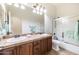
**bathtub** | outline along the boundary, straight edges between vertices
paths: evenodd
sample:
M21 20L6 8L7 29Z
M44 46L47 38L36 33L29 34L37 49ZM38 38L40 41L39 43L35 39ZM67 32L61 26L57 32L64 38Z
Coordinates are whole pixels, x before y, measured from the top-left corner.
M67 50L76 54L79 54L79 46L78 46L64 42L65 41L53 40L54 44L56 44L57 47L62 47L63 48ZM59 46L57 46L57 45L58 45ZM58 48L58 49L59 49L60 48Z

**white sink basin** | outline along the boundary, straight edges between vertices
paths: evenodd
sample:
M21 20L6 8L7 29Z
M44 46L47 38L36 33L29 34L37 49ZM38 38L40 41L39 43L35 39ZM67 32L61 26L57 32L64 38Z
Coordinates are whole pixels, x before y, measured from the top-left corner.
M6 42L8 42L8 43L17 41L17 39L13 38L9 38L11 39L7 39Z
M18 42L23 40L27 37L19 37L17 38L11 38L6 41L8 42L12 42L10 43L15 42L13 43Z
M17 43L22 41L27 37L19 37L17 38L13 38L7 39L0 41L0 48L5 46Z
M25 37L29 38L33 35L28 35Z
M20 40L27 38L24 36L22 36L18 38L19 40L22 39Z
M6 41L0 41L0 48L5 46L6 45Z

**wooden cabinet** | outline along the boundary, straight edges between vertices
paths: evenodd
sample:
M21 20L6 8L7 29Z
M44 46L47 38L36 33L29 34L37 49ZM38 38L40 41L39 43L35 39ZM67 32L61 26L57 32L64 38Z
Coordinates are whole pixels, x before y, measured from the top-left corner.
M44 41L44 51L45 49L44 53L47 52L48 46L48 45L47 41L48 43L47 39L47 37Z
M32 46L33 48L32 43L27 43L25 44L24 44L10 48L1 50L0 53L2 55L32 55L33 51L31 50L33 49Z
M45 54L47 51L47 39L43 39L42 41L41 39L41 48L40 51L41 49L41 54Z
M48 46L47 44L48 48L47 46L49 52L52 48L52 39L50 38L47 39L48 43L47 41Z
M0 51L1 53L0 54L5 55L39 55L44 54L52 49L52 37L48 37L44 38L40 38L37 40L33 40L35 41L29 42L27 44L27 42L23 44L15 46L10 48L4 49Z
M34 49L33 48L34 52L33 50L34 54L34 55L43 54L44 54L52 49L52 37L47 37L49 38L43 38L37 41L34 41L34 47L33 45Z
M20 53L20 46L15 46L13 51L13 55L19 55Z
M41 51L40 50L41 46L40 48L40 40L36 40L38 41L34 41L33 44L33 54L35 55L39 55Z
M12 46L11 48L7 48L0 51L0 55L12 55L13 53L14 48Z
M41 54L44 54L52 49L52 38L43 38L45 39L41 40L41 48L40 51L41 49Z
M32 51L33 53L32 49L33 49L32 43L26 43L28 44L24 44L20 46L20 55L32 55Z

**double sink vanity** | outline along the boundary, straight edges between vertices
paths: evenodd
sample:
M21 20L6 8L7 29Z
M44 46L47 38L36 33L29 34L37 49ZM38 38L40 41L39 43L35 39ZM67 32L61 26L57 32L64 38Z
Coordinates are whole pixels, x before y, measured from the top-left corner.
M49 34L35 34L33 35L28 35L17 37L8 38L0 41L0 55L41 55L45 54L52 49L52 36Z

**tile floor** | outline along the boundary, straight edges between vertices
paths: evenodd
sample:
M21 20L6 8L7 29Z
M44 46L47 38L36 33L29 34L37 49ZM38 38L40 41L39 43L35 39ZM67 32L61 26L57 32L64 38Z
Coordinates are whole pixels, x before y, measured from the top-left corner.
M57 51L53 49L51 51L46 54L49 55L78 55L76 54L71 52L64 49L59 49L61 50Z

